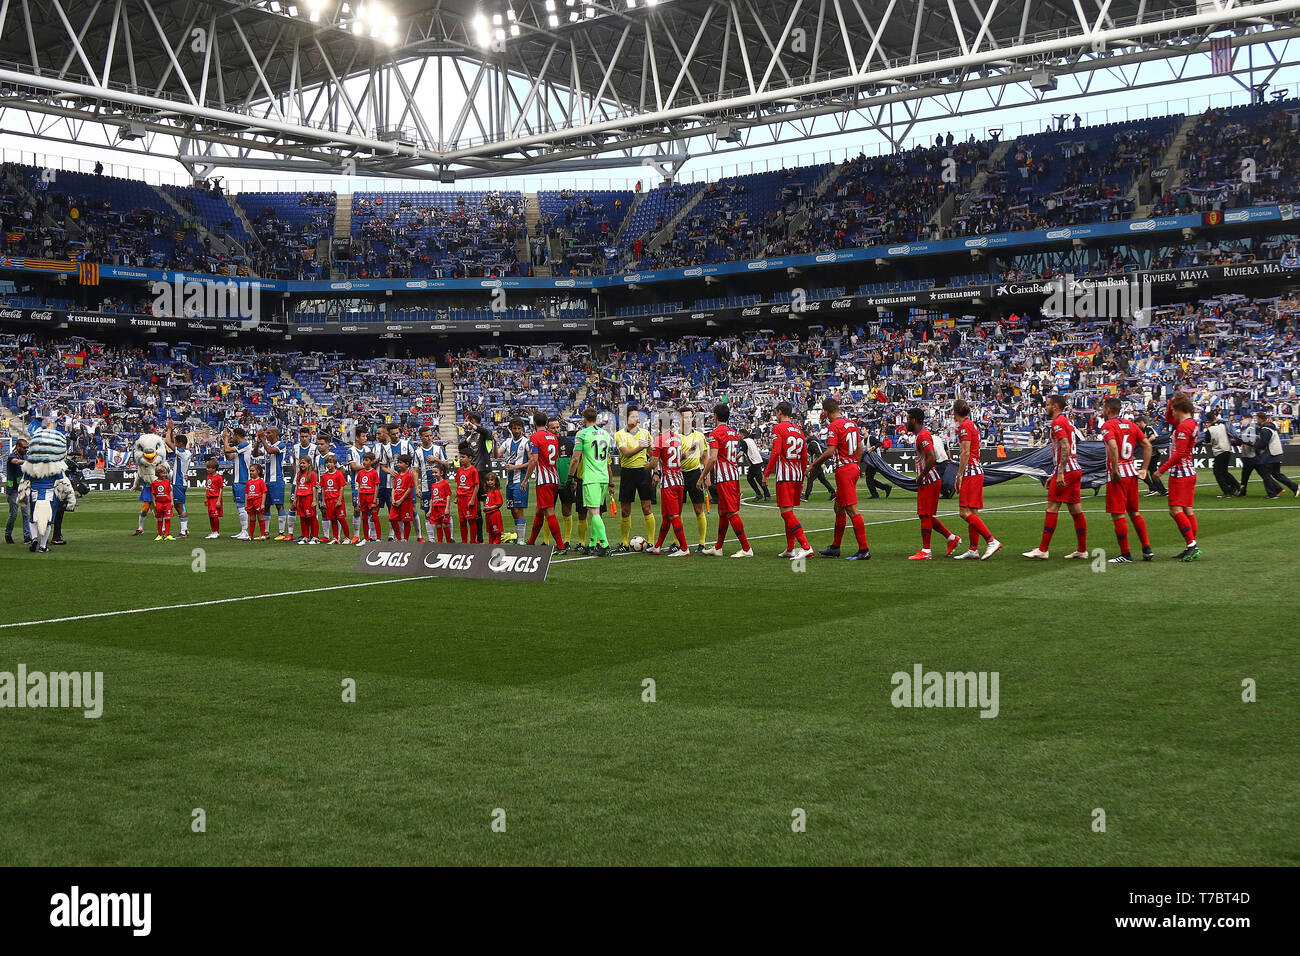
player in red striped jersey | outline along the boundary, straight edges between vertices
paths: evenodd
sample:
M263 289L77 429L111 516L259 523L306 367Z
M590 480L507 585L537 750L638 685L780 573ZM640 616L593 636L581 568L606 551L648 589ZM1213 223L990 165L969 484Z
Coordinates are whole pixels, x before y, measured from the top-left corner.
M1060 506L1065 504L1073 520L1077 545L1076 550L1066 555L1066 559L1084 559L1088 557L1086 538L1087 526L1081 503L1082 470L1077 458L1074 426L1065 414L1066 402L1058 393L1047 397L1044 408L1051 418L1050 432L1055 466L1054 471L1047 484L1048 498L1043 534L1038 547L1022 554L1026 558L1046 560L1049 556L1049 545L1057 525Z
M1174 394L1165 419L1176 426L1170 440L1169 458L1160 466L1159 475L1169 471L1169 510L1188 546L1176 557L1184 561L1192 561L1199 557L1201 552L1197 542L1198 528L1194 507L1196 484L1196 467L1193 455L1198 429L1193 417L1194 407L1191 397L1182 391Z
M1132 563L1128 538L1128 524L1130 520L1139 534L1144 562L1154 558L1145 521L1139 511L1138 480L1146 478L1152 455L1152 446L1149 438L1136 423L1120 416L1122 404L1118 397L1108 397L1103 406L1104 421L1099 430L1107 452L1106 511L1112 518L1121 554L1108 563L1123 564ZM1140 469L1134 458L1134 452L1139 446L1142 450L1143 456Z
M681 516L681 510L684 498L685 484L682 467L683 439L677 427L677 422L673 420L667 431L661 432L655 440L651 450L654 481L660 485L661 520L656 541L650 551L654 554L661 554L663 542L670 523L679 544L668 552L668 557L689 557L690 551L685 536Z
M559 459L559 441L557 436L547 428L548 418L545 412L537 412L533 417L535 431L529 438L529 462L522 481L526 491L529 478L536 478L537 506L530 534L526 542L533 546L545 522L555 544L555 554L563 556L568 550L559 521L554 512L559 480L557 463Z
M717 404L713 410L717 425L708 435L708 453L701 466L701 482L706 490L710 481L716 485L719 510L719 524L717 541L714 547L702 550L702 554L720 556L725 542L728 526L734 530L740 543L741 550L733 554L733 558L754 557L739 514L740 501L738 456L740 439L736 430L729 425L729 407L725 404Z
M862 452L861 436L857 423L841 415L838 402L828 396L822 403L823 418L829 421L827 436L827 448L809 467L814 471L833 456L836 484L835 507L835 531L832 545L818 552L824 557L839 557L842 538L848 522L852 522L859 550L845 560L870 560L870 554L864 521L858 510L857 484L860 473L859 464Z
M808 457L807 442L802 429L793 419L793 409L790 403L783 401L776 406L777 423L774 427L774 436L769 459L764 472L764 481L775 473L778 506L786 531L786 548L778 557L797 559L810 557L814 553L793 508L799 503L807 468Z
M953 412L954 420L957 424L957 436L960 447L958 474L959 492L959 508L961 516L968 524L968 549L955 555L956 559L981 559L978 546L981 537L986 541L986 548L982 559L988 559L1002 548L1002 543L994 538L978 512L983 506L984 473L980 459L980 430L970 418L970 409L968 403L960 399L954 403Z
M947 542L946 556L951 556L960 543L960 537L945 527L936 515L942 487L941 475L936 467L937 453L934 440L930 432L924 425L924 412L917 407L907 412L907 430L915 436L917 480L917 512L921 525L922 549L910 556L908 560L930 560L932 556L930 546L932 531L937 530L944 536Z

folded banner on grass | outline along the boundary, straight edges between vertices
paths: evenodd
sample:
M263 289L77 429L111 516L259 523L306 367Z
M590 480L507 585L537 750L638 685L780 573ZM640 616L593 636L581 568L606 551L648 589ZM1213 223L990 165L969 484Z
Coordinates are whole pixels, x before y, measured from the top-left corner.
M475 544L389 542L371 542L361 551L357 568L360 572L376 574L526 581L545 581L552 552L550 546L510 546Z
M1054 470L1052 449L1049 444L1013 459L998 459L996 463L984 462L984 485L994 485L1020 477L1029 477L1042 483ZM1076 444L1076 455L1083 473L1082 483L1084 487L1103 484L1107 481L1105 443L1084 441ZM916 475L906 474L888 463L878 452L872 451L863 456L864 464L877 470L883 478L908 491L916 491ZM954 490L958 461L953 457L941 466L943 486L946 493ZM1170 438L1166 435L1153 438L1152 443L1156 449L1166 449Z

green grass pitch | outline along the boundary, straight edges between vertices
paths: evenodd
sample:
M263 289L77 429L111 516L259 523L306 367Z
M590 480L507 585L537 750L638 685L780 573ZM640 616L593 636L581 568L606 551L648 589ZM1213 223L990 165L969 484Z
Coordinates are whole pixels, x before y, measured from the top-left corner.
M0 671L103 671L105 712L97 721L72 710L0 709L0 864L774 864L1293 865L1300 863L1297 634L1292 598L1300 502L1216 499L1202 476L1199 562L1172 562L1182 544L1161 499L1144 499L1158 560L1095 573L1090 562L1063 562L1074 536L1064 518L1049 563L1022 560L1041 530L1042 491L1022 480L988 490L986 520L1007 548L991 562L905 561L920 544L911 495L864 501L874 559L867 564L814 558L801 575L775 556L783 545L776 509L743 508L758 556L754 561L628 557L555 562L545 584L379 579L355 573L356 550L207 540L203 515L186 542L133 538L135 502L123 494L92 494L67 521L68 546L43 556L0 545L6 624L145 607L163 610L0 629ZM1001 711L893 708L891 676L921 663L926 670L999 672ZM828 544L832 514L822 490L801 512L816 548ZM1092 548L1116 549L1101 498L1085 498ZM361 583L370 586L188 607L199 602ZM206 571L192 571L192 548L206 549ZM191 832L193 809L205 811L206 833ZM356 680L357 702L342 702L344 679ZM1257 682L1257 702L1242 702L1245 679ZM806 811L806 833L792 830L795 808ZM642 701L644 679L655 681L656 702ZM495 809L505 810L505 833L492 830ZM1096 808L1106 812L1106 832L1093 831Z

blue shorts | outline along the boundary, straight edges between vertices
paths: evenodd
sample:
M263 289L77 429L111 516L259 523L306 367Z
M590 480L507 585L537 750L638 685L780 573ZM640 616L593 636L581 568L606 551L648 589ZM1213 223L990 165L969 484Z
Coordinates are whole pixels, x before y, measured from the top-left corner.
M378 489L377 502L378 508L384 508L391 507L391 501L392 489L389 487L382 487Z
M245 505L245 493L246 483L234 483L232 486L232 494L234 503L241 508Z
M421 510L427 513L429 511L431 504L431 491L427 489L420 494L420 506Z
M273 505L282 510L285 502L285 487L283 481L269 484L268 489L268 504Z
M145 503L152 503L153 501L152 490L150 485L146 485L141 489L139 501Z
M186 501L186 487L184 483L177 483L173 485L173 503L176 508L184 508Z
M528 507L528 502L529 496L527 487L521 480L521 482L507 486L506 501L507 507L524 509Z

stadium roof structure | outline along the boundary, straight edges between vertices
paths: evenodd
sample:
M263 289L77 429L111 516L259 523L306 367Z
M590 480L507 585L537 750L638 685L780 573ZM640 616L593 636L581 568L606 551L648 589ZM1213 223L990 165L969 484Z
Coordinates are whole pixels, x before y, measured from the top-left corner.
M1005 109L1032 100L1072 99L1125 86L1146 89L1204 75L1211 34L1229 36L1233 49L1262 47L1248 58L1255 86L1290 64L1287 41L1300 35L1299 0L433 0L0 0L0 133L175 157L199 177L219 166L448 180L651 164L668 174L695 152L743 149L872 129L897 144L927 121Z

